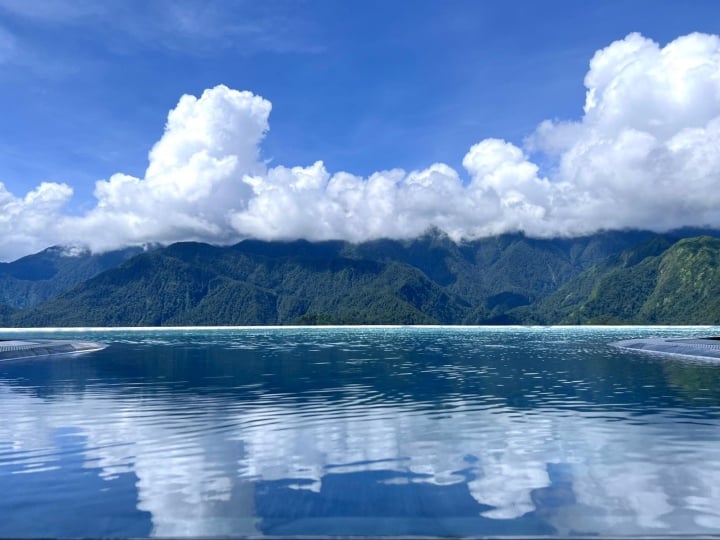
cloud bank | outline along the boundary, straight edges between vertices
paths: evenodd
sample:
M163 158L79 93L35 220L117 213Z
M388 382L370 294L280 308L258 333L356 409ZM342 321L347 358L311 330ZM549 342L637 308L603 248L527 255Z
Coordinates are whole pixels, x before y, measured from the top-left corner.
M164 133L149 153L149 164L143 179L120 173L95 183L96 206L82 216L69 216L63 209L73 195L67 184L44 183L21 198L10 193L0 184L0 257L6 260L55 244L82 244L96 251L149 242L168 243L185 239L229 244L248 237L271 240L304 238L310 240L343 239L356 242L380 237L409 238L436 227L458 241L518 230L537 237L581 235L601 229L642 228L661 231L683 226L720 226L720 36L695 33L677 38L663 47L635 32L595 53L585 77L586 98L582 116L577 121L545 120L528 136L522 148L500 139L486 139L472 146L463 158L463 173L439 162L419 171L381 170L365 178L345 172L329 172L320 160L308 166L269 166L261 157L261 143L269 128L270 102L257 95L220 86L207 90L199 97L184 95L169 114Z

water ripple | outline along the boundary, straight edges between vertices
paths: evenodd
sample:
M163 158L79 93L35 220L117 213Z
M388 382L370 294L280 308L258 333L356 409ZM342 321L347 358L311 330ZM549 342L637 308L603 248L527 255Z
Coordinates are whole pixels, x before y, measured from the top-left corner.
M105 351L57 362L0 365L0 480L3 486L0 514L14 517L0 524L0 536L96 536L311 535L355 533L449 535L594 533L603 535L720 534L720 366L649 359L607 348L607 341L651 335L699 335L708 329L536 329L343 328L337 329L258 329L99 331L90 338L111 343ZM87 528L58 528L65 514L80 508Z

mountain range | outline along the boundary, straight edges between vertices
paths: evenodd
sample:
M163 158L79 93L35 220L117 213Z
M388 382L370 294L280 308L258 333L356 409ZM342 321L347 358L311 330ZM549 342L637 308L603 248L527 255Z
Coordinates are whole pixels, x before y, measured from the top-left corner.
M131 248L100 254L55 247L0 266L0 324L7 327L80 326L284 325L296 324L720 324L720 231L688 229L662 234L645 231L610 231L577 238L535 239L517 233L459 243L434 230L414 240L378 240L357 244L339 241L313 242L302 241L274 242L246 240L227 248L189 241L151 249Z

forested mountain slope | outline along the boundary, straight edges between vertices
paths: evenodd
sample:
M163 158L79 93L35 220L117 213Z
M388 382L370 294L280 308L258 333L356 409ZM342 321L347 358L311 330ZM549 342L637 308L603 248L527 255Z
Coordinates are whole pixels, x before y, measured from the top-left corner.
M575 278L535 305L514 314L523 321L548 324L720 324L720 239L708 236L683 239L672 244L667 238L659 237L611 257Z
M653 323L676 324L709 323L718 309L712 295L718 290L718 239L708 236L680 239L693 231L664 235L638 231L602 233L581 238L541 240L518 235L507 235L458 244L436 231L409 241L381 240L359 244L340 242L267 242L248 240L227 248L188 242L140 253L43 303L13 312L0 310L7 326L130 326L284 324L462 324Z
M28 307L47 300L104 271L115 267L130 258L142 252L142 248L130 248L98 254L93 254L86 251L73 251L56 245L38 253L30 255L9 263L0 263L0 305L16 308Z

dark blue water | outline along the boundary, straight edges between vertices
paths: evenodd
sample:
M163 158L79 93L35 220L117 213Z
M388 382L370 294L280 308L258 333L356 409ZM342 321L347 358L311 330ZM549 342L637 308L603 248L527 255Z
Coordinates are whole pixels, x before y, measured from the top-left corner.
M720 534L720 365L625 352L606 346L609 342L633 337L719 335L720 329L644 328L463 328L361 329L267 329L0 333L0 337L75 337L110 343L108 349L90 354L0 363L0 536L359 535L451 535Z

